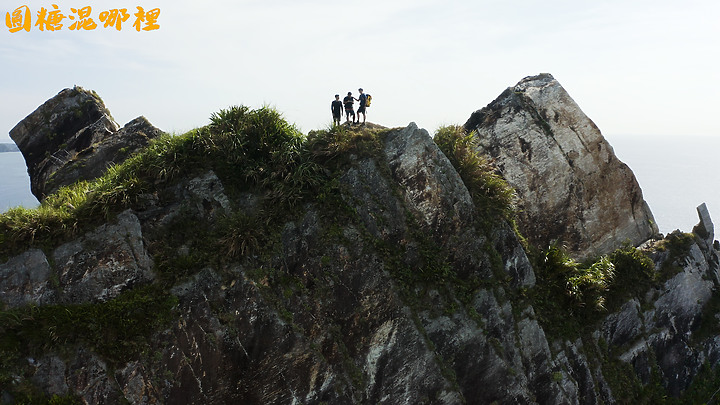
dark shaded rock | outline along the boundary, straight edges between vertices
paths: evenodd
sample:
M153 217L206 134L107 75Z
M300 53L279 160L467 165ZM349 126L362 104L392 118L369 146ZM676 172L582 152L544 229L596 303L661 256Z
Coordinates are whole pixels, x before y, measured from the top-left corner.
M394 178L402 187L406 201L418 215L422 226L439 231L435 235L449 235L467 225L474 207L470 194L450 162L434 143L426 130L418 128L413 122L407 128L391 132L388 136L384 152ZM439 241L444 246L448 241Z
M182 195L182 199L191 202L196 213L204 217L212 218L218 215L230 213L230 203L227 197L223 186L220 180L214 172L210 171L203 175L192 179L179 191Z
M486 107L473 113L464 126L467 130L476 132L480 152L494 159L502 174L518 193L520 206L519 225L522 233L535 246L543 248L558 240L566 246L574 257L579 259L610 252L626 241L638 245L656 235L658 231L649 208L643 199L641 190L631 170L616 158L612 149L593 122L587 117L557 81L549 73L523 79L516 86L509 88Z
M160 135L161 131L154 127L143 117L139 117L120 129L97 94L77 86L71 89L65 89L39 107L14 127L10 132L10 137L16 142L25 159L31 181L31 191L40 200L64 186L79 180L89 180L98 177L112 164L120 163L150 140Z
M31 380L34 382L45 392L52 395L63 395L67 392L68 388L65 376L67 366L63 360L56 356L47 356L38 360L32 359L28 362L35 368L35 372Z
M123 291L136 285L146 283L153 279L152 260L147 254L142 238L142 231L137 217L128 210L118 215L117 224L106 224L76 240L62 245L53 252L53 261L58 277L60 295L59 300L66 303L93 302L104 302L116 297Z
M66 380L71 392L80 397L85 404L112 404L121 403L123 396L109 369L107 363L94 353L84 349L79 349L75 355L66 371Z
M64 165L60 167L49 177L45 186L45 195L50 194L63 186L71 184L78 180L91 180L101 176L111 165L121 163L135 152L148 145L150 140L159 136L162 132L151 124L146 118L141 116L131 121L114 133L80 151Z
M123 368L115 372L115 378L122 391L124 397L126 401L132 404L143 405L147 405L157 403L156 399L159 393L158 382L148 379L148 370L139 362L135 361L129 363Z
M53 294L48 284L51 270L45 254L40 249L32 249L18 256L11 258L5 263L0 265L0 307L5 305L11 308L22 306L28 304L42 304L47 302Z
M643 331L643 327L640 309L640 304L637 299L632 299L624 304L620 311L609 315L604 322L602 329L603 337L606 342L617 346L621 346L634 341Z
M139 220L132 212L126 211L118 215L116 223L103 225L75 240L61 245L52 252L51 265L43 252L37 249L30 250L20 255L11 258L5 263L0 265L0 306L5 305L12 308L30 304L42 304L104 302L116 297L124 290L152 281L154 277L152 260L146 251Z

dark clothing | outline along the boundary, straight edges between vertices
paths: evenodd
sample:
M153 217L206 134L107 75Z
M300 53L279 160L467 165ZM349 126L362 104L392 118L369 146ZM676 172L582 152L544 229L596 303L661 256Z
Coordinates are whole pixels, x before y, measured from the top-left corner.
M351 96L347 96L343 99L343 103L346 111L353 111L354 98Z
M331 109L333 117L337 118L339 120L342 114L343 107L343 103L339 100L333 100L331 104Z
M367 95L363 93L359 95L359 107L357 111L358 114L362 113L363 114L367 113L366 112L367 100Z

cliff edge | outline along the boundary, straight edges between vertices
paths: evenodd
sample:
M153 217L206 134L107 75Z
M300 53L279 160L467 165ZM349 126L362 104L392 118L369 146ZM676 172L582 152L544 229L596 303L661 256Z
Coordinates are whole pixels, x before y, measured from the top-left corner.
M469 138L461 127L441 129L434 137L411 122L407 127L369 130L338 127L302 135L274 109L237 106L213 114L210 124L176 137L161 134L128 160L94 180L71 184L64 192L48 195L39 210L14 209L0 216L0 402L43 402L78 404L229 404L487 404L491 403L568 404L662 403L708 401L720 382L719 248L708 211L699 207L700 224L690 233L676 232L638 248L621 243L591 264L580 264L556 246L535 253L514 229L509 187L477 150L464 147ZM508 119L530 114L507 107Z

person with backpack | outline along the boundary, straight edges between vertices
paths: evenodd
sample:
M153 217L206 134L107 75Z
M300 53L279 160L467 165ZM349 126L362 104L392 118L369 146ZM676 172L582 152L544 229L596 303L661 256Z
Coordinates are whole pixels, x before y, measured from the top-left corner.
M358 90L360 94L358 99L359 103L359 107L357 112L358 116L357 118L359 123L359 117L361 113L363 116L363 120L362 124L365 125L366 117L366 109L369 105L368 95L364 93L363 89L359 88Z
M351 92L348 92L346 97L344 97L343 102L343 103L345 107L346 117L346 121L349 125L350 121L350 117L352 114L353 119L352 123L355 123L356 119L355 113L354 110L354 102L355 98L353 97Z
M340 125L340 121L342 116L343 103L341 102L339 98L339 94L335 94L335 100L332 101L331 106L331 110L333 117L333 125Z

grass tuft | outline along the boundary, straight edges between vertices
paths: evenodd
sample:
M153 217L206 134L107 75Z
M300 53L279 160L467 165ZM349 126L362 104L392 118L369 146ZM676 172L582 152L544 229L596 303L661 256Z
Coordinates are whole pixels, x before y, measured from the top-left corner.
M371 156L378 156L382 148L381 137L386 130L359 129L342 126L333 126L324 130L312 131L308 134L307 143L307 148L317 162L325 167L330 169L344 167L343 165L347 163L347 158L351 155L355 155L357 158Z
M468 133L462 126L454 125L439 128L434 137L434 141L448 158L462 179L471 195L479 213L486 218L502 217L511 221L516 211L515 201L516 195L514 190L496 170L493 164L477 152L477 141L473 133Z
M660 274L655 271L653 261L642 251L630 245L622 247L590 264L585 265L575 262L559 245L555 244L544 251L532 254L538 282L534 292L535 306L544 328L555 337L576 338L585 327L591 327L609 311L617 311L625 302L634 297L642 297L647 290L660 280Z

